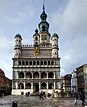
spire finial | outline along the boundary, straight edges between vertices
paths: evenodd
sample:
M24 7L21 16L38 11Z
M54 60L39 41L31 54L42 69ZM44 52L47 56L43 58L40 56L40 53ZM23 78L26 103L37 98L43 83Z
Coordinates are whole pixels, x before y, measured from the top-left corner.
M45 1L46 0L43 0L43 11L45 11L45 5L44 7Z

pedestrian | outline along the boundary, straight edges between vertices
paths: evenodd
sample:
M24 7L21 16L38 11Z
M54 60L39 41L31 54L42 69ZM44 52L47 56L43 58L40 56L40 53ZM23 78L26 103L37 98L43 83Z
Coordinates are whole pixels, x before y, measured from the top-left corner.
M43 92L41 90L39 97L41 99L43 99Z
M85 100L85 91L83 89L80 93L80 99L82 102L83 107L84 106Z
M77 105L78 95L76 91L74 94L75 105Z

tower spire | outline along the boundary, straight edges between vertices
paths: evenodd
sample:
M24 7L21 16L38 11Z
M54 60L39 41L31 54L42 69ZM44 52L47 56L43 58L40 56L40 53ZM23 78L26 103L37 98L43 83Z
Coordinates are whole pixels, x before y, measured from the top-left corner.
M44 7L45 1L46 0L43 0L43 11L45 11L45 5Z

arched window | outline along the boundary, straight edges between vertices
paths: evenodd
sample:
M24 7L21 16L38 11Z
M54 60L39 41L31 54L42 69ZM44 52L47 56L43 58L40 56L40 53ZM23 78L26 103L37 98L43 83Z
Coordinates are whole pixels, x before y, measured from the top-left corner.
M32 78L32 76L31 72L27 72L26 74L26 78Z
M45 26L42 26L42 31L45 31Z
M32 61L30 61L30 65L32 65Z
M35 39L37 42L38 39L36 35Z
M53 83L49 83L48 88L50 89L54 89L54 84Z
M54 61L51 61L51 65L54 65Z
M27 83L25 86L26 89L31 89L31 83Z
M23 83L19 83L18 85L18 89L24 89L24 84Z
M53 78L54 76L53 72L49 72L48 77L49 78Z
M47 89L47 87L46 83L42 83L41 85L41 89Z
M47 63L48 62L44 61L44 65L47 65Z
M41 73L41 78L47 78L47 74L44 72Z
M37 61L37 65L39 65L39 61Z
M26 61L26 65L28 65L28 61Z
M25 65L25 63L26 62L22 61L22 65Z
M48 65L50 65L50 61L48 61Z
M33 61L33 65L36 65L36 63L37 62Z
M19 78L24 78L24 73L22 72L19 73Z
M41 65L43 65L43 61L41 61Z
M19 61L19 65L21 65L21 61Z
M40 73L36 72L33 74L33 78L39 78L39 74Z

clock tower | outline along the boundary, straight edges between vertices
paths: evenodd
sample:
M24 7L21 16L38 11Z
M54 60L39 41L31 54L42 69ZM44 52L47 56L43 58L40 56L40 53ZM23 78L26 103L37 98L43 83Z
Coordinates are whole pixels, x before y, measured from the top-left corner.
M40 14L41 21L38 25L40 34L40 44L49 44L50 42L50 38L49 27L49 23L46 21L47 15L45 12L45 8L43 3L43 10L41 16Z

